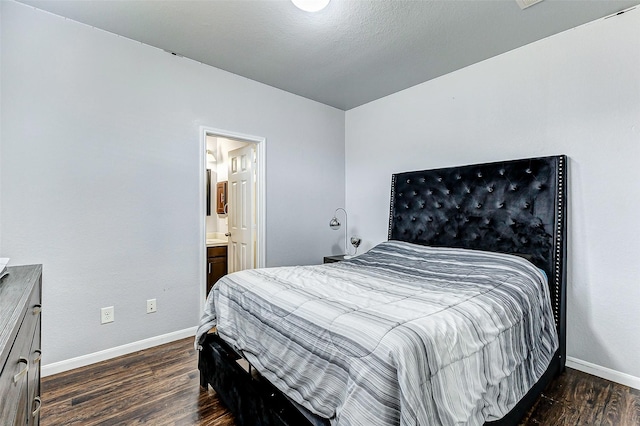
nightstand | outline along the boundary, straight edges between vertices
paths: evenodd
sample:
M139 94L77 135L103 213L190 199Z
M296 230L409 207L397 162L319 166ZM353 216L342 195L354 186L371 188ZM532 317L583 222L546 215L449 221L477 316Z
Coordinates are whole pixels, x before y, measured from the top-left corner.
M325 256L323 260L323 263L331 263L343 261L345 255L332 255L330 256Z

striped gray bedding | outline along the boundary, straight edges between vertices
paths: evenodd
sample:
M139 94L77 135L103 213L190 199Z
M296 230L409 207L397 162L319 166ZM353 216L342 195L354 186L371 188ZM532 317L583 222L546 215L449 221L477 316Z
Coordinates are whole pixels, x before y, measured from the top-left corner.
M199 343L214 325L223 339L238 349L261 374L290 398L317 415L330 419L332 425L477 425L500 418L509 411L545 371L558 345L545 274L527 261L516 256L461 249L427 247L389 240L352 260L323 265L269 268L237 272L222 278L209 295L196 338Z

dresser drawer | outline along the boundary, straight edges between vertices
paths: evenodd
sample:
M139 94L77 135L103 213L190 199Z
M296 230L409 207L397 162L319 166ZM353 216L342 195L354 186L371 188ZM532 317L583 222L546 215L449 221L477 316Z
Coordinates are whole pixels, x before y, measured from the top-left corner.
M0 425L37 426L39 422L39 409L41 405L39 396L40 388L40 360L41 288L42 266L37 265L7 267L9 274L0 283Z
M40 316L36 320L37 323L31 341L29 352L28 391L29 396L28 400L30 405L28 407L27 416L29 416L29 425L35 425L39 424L39 414L42 403L40 398L41 390L40 384L41 378L41 360L42 356L41 347L41 331Z
M40 319L42 307L41 304L41 291L40 286L36 285L34 287L28 303L27 308L24 319L22 325L24 328L24 330L21 329L20 333L24 332L26 336L30 336L28 338L30 341L33 336Z
M29 353L32 334L27 334L25 329L31 329L30 324L26 324L24 320L9 354L5 365L0 376L0 414L1 424L14 425L26 424L28 399L28 386Z

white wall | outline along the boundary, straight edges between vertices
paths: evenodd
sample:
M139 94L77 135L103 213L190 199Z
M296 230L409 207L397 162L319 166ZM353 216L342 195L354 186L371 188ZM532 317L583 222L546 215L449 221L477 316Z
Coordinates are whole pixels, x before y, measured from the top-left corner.
M2 100L2 50L3 43L2 28L2 8L0 4L0 166L2 163ZM0 224L2 221L2 174L0 168ZM0 257L3 256L2 247L2 228L0 225Z
M640 207L640 8L619 16L594 22L474 65L349 111L346 115L346 186L350 225L362 238L365 249L387 238L391 173L395 172L554 154L568 154L570 164L569 223L568 353L571 357L613 370L640 385L640 284L640 227L637 214Z
M47 364L196 326L200 311L201 249L200 150L200 125L266 138L267 265L321 263L335 239L326 224L336 205L344 204L344 112L145 45L12 2L2 1L2 140L1 144L2 212L0 253L11 258L12 264L43 263L43 362ZM115 323L100 326L100 307L115 305ZM146 315L146 299L156 297L158 313Z

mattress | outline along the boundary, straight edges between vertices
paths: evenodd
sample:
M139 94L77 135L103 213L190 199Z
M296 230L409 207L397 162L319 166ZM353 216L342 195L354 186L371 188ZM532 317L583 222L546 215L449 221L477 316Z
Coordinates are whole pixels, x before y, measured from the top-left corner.
M209 294L196 338L199 342L214 325L220 337L239 350L261 374L288 397L316 415L329 419L333 425L476 425L502 418L544 373L558 345L545 274L526 260L516 256L464 249L436 248L389 240L354 259L325 265L270 268L240 271L223 277Z

